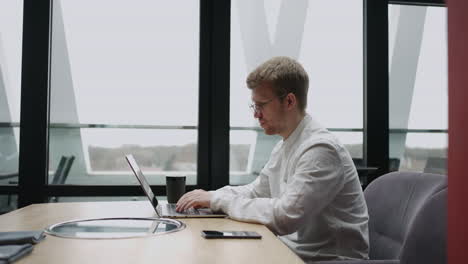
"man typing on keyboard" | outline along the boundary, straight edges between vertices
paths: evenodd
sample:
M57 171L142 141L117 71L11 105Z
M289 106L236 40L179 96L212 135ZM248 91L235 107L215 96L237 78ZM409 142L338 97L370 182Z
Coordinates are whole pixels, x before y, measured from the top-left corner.
M306 112L308 86L309 82L308 75L300 64L291 58L283 57L275 57L258 66L247 78L247 85L252 93L252 101L251 108L255 117L267 135L280 135L283 139L274 147L269 160L256 179L248 185L235 187L226 186L215 191L196 190L186 194L178 201L176 210L181 211L191 208L209 207L214 211L223 211L233 219L264 224L305 261L341 259L368 259L369 244L368 239L368 213L362 190L356 170L350 155L338 139Z

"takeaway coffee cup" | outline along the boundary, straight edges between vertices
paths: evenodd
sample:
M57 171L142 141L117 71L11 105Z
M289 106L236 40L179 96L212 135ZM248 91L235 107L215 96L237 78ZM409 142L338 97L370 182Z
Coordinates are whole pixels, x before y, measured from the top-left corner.
M168 203L177 203L177 201L181 198L184 193L185 195L185 190L186 176L166 176L166 189L167 199Z

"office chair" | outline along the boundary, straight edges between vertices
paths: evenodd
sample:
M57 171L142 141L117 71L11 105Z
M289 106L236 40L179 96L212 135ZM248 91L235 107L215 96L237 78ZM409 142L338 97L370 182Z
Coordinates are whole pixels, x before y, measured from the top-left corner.
M60 185L64 184L68 176L70 170L75 158L72 154L71 156L62 156L60 160L51 182L52 185ZM48 202L58 202L58 198L56 197L50 197Z
M68 176L70 170L76 156L70 155L72 156L62 156L52 179L51 184L56 185L64 184ZM6 213L15 209L11 205L11 197L9 194L5 207L0 208L0 214ZM18 172L14 172L16 173L0 174L0 180L8 179L18 177ZM48 202L57 202L59 198L55 197L50 197ZM17 180L13 181L10 181L9 184L18 184Z
M53 177L51 184L55 185L58 184L64 184L67 178L72 165L75 158L72 154L71 156L62 156Z
M393 264L397 263L406 264L414 263L435 264L446 263L446 228L447 208L446 204L447 194L447 176L425 173L403 172L394 172L382 176L373 181L364 191L369 213L369 241L370 245L369 260L319 261L320 264Z
M0 205L0 214L3 214L11 211L14 210L12 206L11 205L11 195L8 195L5 200L2 197L2 202L1 200L2 205ZM7 180L9 179L18 177L18 172L13 172L15 173L1 173L0 176L0 180Z

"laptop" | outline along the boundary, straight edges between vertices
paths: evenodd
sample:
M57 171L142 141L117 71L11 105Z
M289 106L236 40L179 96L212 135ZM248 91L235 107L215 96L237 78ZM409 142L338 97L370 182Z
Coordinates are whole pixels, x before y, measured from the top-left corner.
M198 208L200 209L191 208L187 210L182 212L177 212L175 209L177 204L159 204L156 197L152 191L150 186L133 156L132 154L124 156L126 159L132 170L139 182L146 195L151 203L158 217L175 218L185 218L222 217L226 217L227 215L223 213L214 213L211 209L207 208Z

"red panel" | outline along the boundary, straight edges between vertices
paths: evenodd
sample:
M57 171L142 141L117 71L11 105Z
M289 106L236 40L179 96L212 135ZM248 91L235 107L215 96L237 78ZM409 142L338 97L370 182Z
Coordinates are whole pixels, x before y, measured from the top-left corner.
M449 70L449 138L448 161L448 179L449 183L448 202L448 259L450 264L468 263L468 0L448 0L448 34Z

